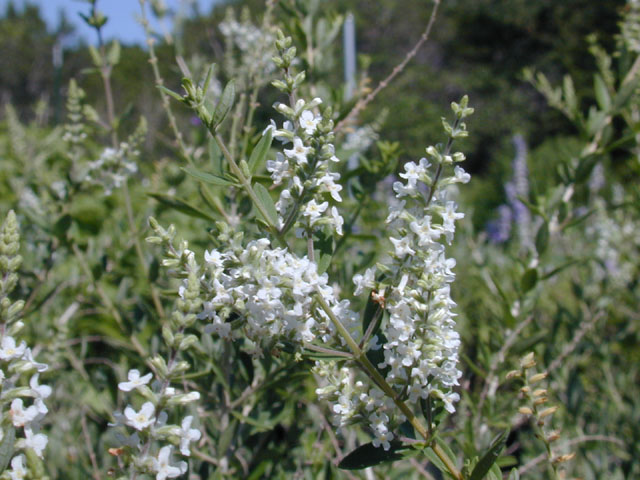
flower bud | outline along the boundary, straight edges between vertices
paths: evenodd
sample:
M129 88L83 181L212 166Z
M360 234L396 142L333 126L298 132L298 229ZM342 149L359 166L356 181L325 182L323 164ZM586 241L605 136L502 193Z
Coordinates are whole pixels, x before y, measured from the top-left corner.
M536 364L533 351L531 352L521 359L520 364L523 369L528 369L534 367Z
M530 383L536 383L546 378L548 374L547 372L542 372L544 373L539 373L532 376L529 380Z
M558 410L558 406L552 406L554 407L550 407L540 412L539 417L541 419L551 415L557 411Z

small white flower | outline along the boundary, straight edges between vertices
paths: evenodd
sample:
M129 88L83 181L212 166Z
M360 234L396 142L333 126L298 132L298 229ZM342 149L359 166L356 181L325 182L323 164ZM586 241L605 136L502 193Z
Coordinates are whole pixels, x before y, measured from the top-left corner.
M150 402L145 402L142 406L139 412L137 412L130 406L126 406L124 413L127 425L128 425L140 431L150 426L155 420L154 416L155 410L155 406Z
M303 211L303 215L309 217L312 225L315 220L319 218L324 211L328 208L328 202L324 202L319 204L313 199L309 202L308 202Z
M305 147L302 141L299 137L295 137L293 141L293 149L285 149L284 153L287 157L295 159L299 165L308 164L307 155L311 147Z
M320 120L320 117L315 117L313 113L308 110L302 112L300 119L300 125L305 131L307 135L313 135Z
M381 432L376 430L375 433L377 437L373 439L372 443L375 448L382 446L385 451L390 450L390 441L394 439L394 434L391 432Z
M26 347L26 343L23 341L17 346L14 338L7 335L2 338L2 342L0 344L0 360L10 360L16 358L22 357L25 351Z
M39 374L37 373L31 377L30 382L31 392L34 397L35 401L35 405L40 414L46 414L48 410L43 400L49 397L52 391L51 387L44 385L39 385L38 382L39 378Z
M39 413L38 408L32 405L25 409L24 408L23 400L19 398L12 400L10 409L9 414L15 427L22 427L29 424L38 417Z
M223 255L217 250L214 249L210 251L205 251L204 256L205 262L219 268L223 268L223 264L224 260Z
M358 295L365 289L370 289L374 287L375 283L375 268L367 268L364 275L358 274L354 275L353 281L356 286L356 290L354 291L354 295Z
M166 446L161 448L157 458L152 458L152 468L155 473L156 471L156 480L164 480L167 478L175 478L186 472L187 466L185 462L180 462L177 466L171 465L171 461L170 456L171 456L172 446Z
M33 356L31 349L28 346L24 351L22 358L28 364L30 369L35 369L41 373L48 369L48 365L43 363L36 362Z
M454 173L456 182L462 183L465 184L469 182L471 177L464 169L459 166L455 166L454 169Z
M342 189L341 185L335 183L332 174L327 174L318 180L318 184L323 186L330 194L334 200L338 202L342 202L342 199L339 193Z
M411 247L411 242L409 237L405 237L398 239L391 237L390 236L390 240L393 244L395 248L395 252L397 256L402 257L407 254L414 255L415 251Z
M193 420L193 416L188 416L183 419L181 426L180 435L180 450L181 454L186 456L190 456L190 452L189 443L197 441L201 438L201 433L198 429L194 429L190 428Z
M20 454L12 459L11 464L12 470L8 472L9 476L11 480L21 480L26 478L28 471L24 464L25 459L24 455Z
M335 227L336 233L339 235L343 235L343 231L342 226L343 228L344 221L343 217L339 214L338 210L335 206L333 207L332 207L330 212L331 214L332 220Z
M128 373L128 382L122 382L118 384L118 388L123 391L128 392L141 386L148 384L152 377L152 373L149 373L141 377L139 370L135 369L131 369Z
M43 451L46 447L48 442L48 437L44 434L40 433L34 434L31 428L25 427L24 431L25 435L24 443L25 447L33 449L38 457L43 458Z

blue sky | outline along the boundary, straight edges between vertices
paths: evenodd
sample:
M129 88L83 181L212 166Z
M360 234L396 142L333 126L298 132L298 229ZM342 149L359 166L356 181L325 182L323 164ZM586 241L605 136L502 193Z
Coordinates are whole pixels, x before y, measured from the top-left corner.
M103 30L106 39L116 37L123 43L144 43L144 33L141 26L137 23L136 18L140 13L139 0L98 0L98 10L104 13L109 19ZM81 37L86 41L94 42L95 32L87 27L79 16L77 12L89 13L89 4L81 0L13 0L13 4L20 9L27 3L39 6L43 16L51 27L57 25L61 10L65 12L67 18L76 28L75 38ZM191 0L197 3L200 12L208 12L217 0ZM177 9L190 2L177 0L165 0L165 4L172 9ZM0 13L4 13L8 0L0 0Z

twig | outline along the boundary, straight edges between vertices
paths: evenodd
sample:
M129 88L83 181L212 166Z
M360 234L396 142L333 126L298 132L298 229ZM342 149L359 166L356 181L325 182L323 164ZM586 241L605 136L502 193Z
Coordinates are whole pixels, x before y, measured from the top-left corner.
M92 445L91 438L88 431L86 421L86 417L83 411L81 419L81 425L83 434L87 447L90 460L92 465L93 471L93 476L94 480L102 480L95 453Z
M561 354L548 366L548 372L551 372L555 370L561 365L565 358L571 354L575 350L582 339L586 334L589 331L594 327L597 322L604 314L603 312L599 312L590 319L582 321L577 332L571 342L565 346Z
M607 442L616 444L624 448L625 444L623 441L615 437L603 435L585 435L570 440L565 444L568 446L574 445L591 441ZM547 454L545 453L534 458L518 469L518 473L521 475L532 469L547 458Z
M495 372L500 364L504 362L507 351L512 347L521 332L530 324L533 319L533 316L529 316L516 327L507 338L498 353L493 357L487 377L482 391L480 397L477 409L480 412L487 397L494 394L498 386L498 380L495 374Z
M358 101L354 108L349 113L349 114L336 125L334 132L337 133L348 124L385 88L398 74L402 72L408 63L417 53L420 48L428 39L436 18L439 5L441 0L434 0L434 4L429 21L425 30L418 41L410 51L406 55L402 62L396 66L388 76L378 84L378 86L364 98Z

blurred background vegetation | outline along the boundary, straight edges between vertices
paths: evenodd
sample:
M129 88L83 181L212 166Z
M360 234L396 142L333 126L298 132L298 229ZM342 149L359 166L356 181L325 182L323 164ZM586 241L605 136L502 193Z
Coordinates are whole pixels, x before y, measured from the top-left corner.
M530 148L532 173L541 172L543 180L553 159L547 159L550 149L556 149L558 137L575 136L575 127L556 110L549 108L546 101L523 77L523 68L543 71L554 84L566 74L572 75L578 97L587 102L593 101L592 86L596 66L586 38L591 34L607 51L612 49L624 0L594 2L589 0L541 1L448 0L443 2L432 37L398 78L385 90L363 116L364 122L376 120L387 107L390 113L384 117L384 140L401 142L405 160L419 158L425 145L440 134L440 118L450 101L467 92L477 108L473 135L465 146L469 160L466 168L474 175L475 227L482 230L498 205L504 202L502 185L511 173L509 165L514 153L511 136L521 133ZM86 46L81 43L65 47L61 67L55 68L51 57L54 46L73 31L72 23L63 18L55 28L48 27L35 4L20 8L9 2L0 20L0 103L13 105L22 121L28 121L36 116L38 100L52 106L42 114L47 124L54 125L64 119L64 97L69 78L77 78L89 98L102 99L100 78L85 71L91 63ZM371 87L386 76L418 39L425 28L433 4L420 0L393 1L327 0L322 8L339 13L353 12L355 16L360 73L367 72ZM120 64L113 72L117 110L131 109L131 119L144 115L149 123L149 148L161 148L170 136L156 97L145 50L139 45L123 45ZM211 58L223 52L223 38L215 26L221 20L228 5L250 7L257 15L265 4L259 0L221 2L209 11L182 19L178 49L185 58ZM171 87L178 89L180 74L173 57L175 49L159 38L158 58ZM341 69L335 68L329 81L337 88L342 84ZM265 101L267 116L271 102Z

